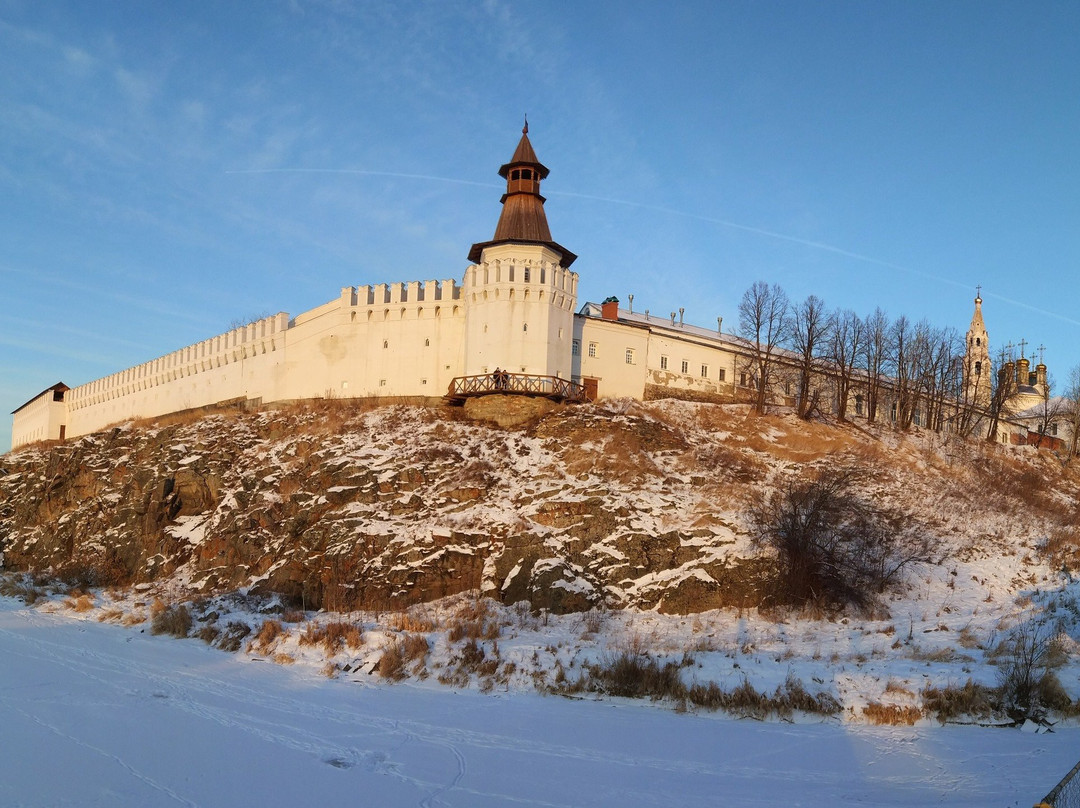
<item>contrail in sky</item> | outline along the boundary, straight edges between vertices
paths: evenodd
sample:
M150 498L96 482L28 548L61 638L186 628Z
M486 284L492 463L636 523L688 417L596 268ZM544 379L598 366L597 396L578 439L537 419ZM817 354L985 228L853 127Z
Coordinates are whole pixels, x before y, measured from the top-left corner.
M962 289L971 289L968 284L844 249L830 244L805 239L727 220L646 203L561 191L549 191L548 196L561 196L637 208L692 219L832 253L859 261L902 272ZM491 188L501 188L497 184L418 174L352 169L294 168L275 168L270 169L250 169L226 170L225 174L302 173L345 174L422 180ZM1015 299L987 292L987 297L1080 327L1080 321Z

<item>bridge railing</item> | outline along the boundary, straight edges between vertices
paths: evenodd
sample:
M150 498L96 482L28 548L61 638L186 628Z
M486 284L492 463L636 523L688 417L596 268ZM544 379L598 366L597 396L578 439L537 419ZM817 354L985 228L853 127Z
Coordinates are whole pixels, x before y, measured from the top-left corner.
M457 377L450 382L447 396L451 398L461 398L489 394L513 394L552 398L565 401L578 402L588 401L584 385L553 376L503 372L494 372L489 374Z

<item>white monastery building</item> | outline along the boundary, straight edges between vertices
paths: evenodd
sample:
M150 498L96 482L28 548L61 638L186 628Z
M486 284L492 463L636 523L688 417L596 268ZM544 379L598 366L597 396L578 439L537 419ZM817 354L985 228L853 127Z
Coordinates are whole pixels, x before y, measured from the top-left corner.
M526 125L512 158L498 170L507 185L493 239L472 245L463 278L343 287L337 298L293 318L282 312L73 389L58 382L13 412L12 447L85 435L119 422L205 408L248 406L317 398L387 398L431 402L505 391L572 401L610 397L651 398L669 395L728 401L750 397L755 382L749 372L749 344L737 336L710 329L685 324L681 315L651 316L620 308L617 298L578 307L578 274L571 269L577 256L551 238L540 187L549 172L534 153ZM990 363L978 297L967 349L975 375L967 380L971 397L985 403ZM771 397L781 403L792 403L790 383L781 381ZM862 415L858 396L853 411Z

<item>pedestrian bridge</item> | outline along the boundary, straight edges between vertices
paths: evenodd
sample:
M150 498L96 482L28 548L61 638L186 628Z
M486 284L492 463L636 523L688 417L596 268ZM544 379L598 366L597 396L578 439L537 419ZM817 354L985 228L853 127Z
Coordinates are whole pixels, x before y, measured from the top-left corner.
M462 405L467 398L486 395L515 395L546 398L557 402L580 403L589 401L585 386L559 377L516 373L504 371L497 373L456 377L451 382L443 401L453 405Z

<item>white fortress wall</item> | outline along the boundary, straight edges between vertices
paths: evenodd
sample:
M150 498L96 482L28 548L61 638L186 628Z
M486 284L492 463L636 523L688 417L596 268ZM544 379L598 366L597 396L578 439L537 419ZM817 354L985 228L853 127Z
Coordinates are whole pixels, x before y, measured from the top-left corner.
M454 376L461 375L463 330L465 317L461 288L452 280L344 287L338 299L297 317L288 333L287 362L282 370L285 392L280 398L406 396L443 396Z
M264 380L271 377L270 367L283 358L288 315L280 313L183 348L150 361L71 389L65 396L69 437L86 434L118 421L155 416L239 398L259 398L266 392Z
M22 407L13 415L12 448L25 444L43 440L57 440L63 437L62 427L65 423L64 401L57 401L54 389L50 388Z
M344 287L340 296L293 319L283 312L183 348L153 360L69 390L65 397L67 436L83 435L124 420L150 417L237 400L256 399L266 403L304 398L390 396L442 396L463 367L464 305L461 287L451 280ZM42 429L31 416L37 412L26 406L16 417L13 434L35 434Z

